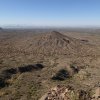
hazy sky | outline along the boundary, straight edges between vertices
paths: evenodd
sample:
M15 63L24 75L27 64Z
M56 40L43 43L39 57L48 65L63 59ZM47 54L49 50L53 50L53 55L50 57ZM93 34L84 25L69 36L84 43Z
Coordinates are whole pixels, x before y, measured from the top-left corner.
M37 26L86 26L84 25L89 26L87 25L94 26L100 26L100 0L0 0L0 25L16 25Z

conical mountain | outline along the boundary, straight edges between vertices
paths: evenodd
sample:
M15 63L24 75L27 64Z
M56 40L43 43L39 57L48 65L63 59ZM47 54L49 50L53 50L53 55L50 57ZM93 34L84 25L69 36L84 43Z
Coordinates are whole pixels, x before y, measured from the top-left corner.
M57 54L58 56L58 54L71 55L82 55L92 53L92 46L88 43L85 42L78 39L77 39L70 37L64 35L56 31L52 31L52 32L45 33L41 34L43 33L34 36L30 38L26 39L26 41L22 42L24 41L20 41L18 45L20 45L20 43L23 43L23 45L21 45L21 49L25 51L26 52L34 54L53 55Z

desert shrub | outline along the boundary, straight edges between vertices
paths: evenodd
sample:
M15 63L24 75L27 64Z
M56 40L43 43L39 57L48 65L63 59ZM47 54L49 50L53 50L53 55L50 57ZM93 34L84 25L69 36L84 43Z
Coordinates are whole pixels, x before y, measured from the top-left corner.
M58 71L55 76L52 77L53 80L58 80L62 81L70 77L70 75L68 71L64 69L62 69Z

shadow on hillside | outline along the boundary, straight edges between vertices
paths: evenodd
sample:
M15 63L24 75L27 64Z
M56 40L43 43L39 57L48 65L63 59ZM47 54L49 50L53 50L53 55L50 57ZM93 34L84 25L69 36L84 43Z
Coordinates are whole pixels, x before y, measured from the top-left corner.
M20 67L18 67L18 72L22 73L26 72L30 72L34 70L40 70L45 67L41 64L36 64L34 65L28 65Z
M78 73L79 71L79 70L78 66L72 65L70 65L71 71L71 72L67 70L63 69L59 70L52 78L52 80L55 80L62 81L73 76L73 75Z
M13 74L22 73L29 72L42 70L41 69L45 67L41 64L35 64L33 65L29 65L21 66L16 68L4 69L0 72L0 88L4 88L2 87L8 86L9 82L8 84L7 81L9 78L10 80Z
M64 69L62 69L58 71L55 76L52 77L53 80L57 80L62 81L70 77L70 75L68 71Z

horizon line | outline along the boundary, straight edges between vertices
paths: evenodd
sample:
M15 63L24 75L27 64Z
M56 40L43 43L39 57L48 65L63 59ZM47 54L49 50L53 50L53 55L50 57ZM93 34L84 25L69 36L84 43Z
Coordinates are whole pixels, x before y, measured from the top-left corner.
M1 28L100 28L100 25L64 25L58 26L60 25L56 26L58 25L20 25L14 24L11 24L7 25L0 25Z

